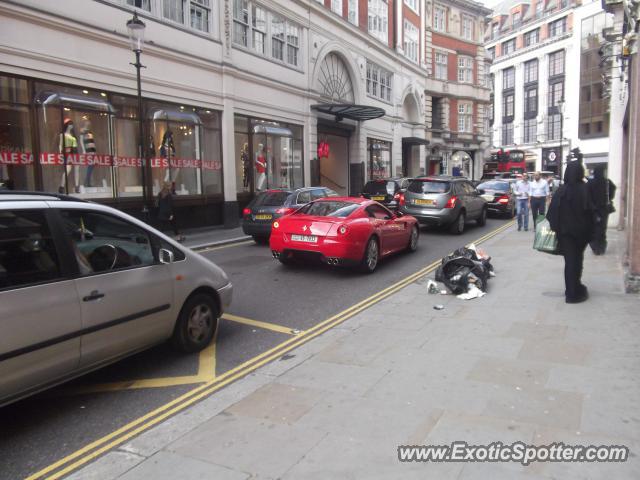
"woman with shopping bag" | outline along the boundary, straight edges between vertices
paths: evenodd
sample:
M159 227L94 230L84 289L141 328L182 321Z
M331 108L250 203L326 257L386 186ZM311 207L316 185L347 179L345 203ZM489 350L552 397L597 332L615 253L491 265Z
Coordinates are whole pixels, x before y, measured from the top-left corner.
M564 183L558 190L552 199L547 216L551 228L557 235L559 253L564 256L565 266L564 270L565 286L565 297L566 303L580 303L588 300L588 291L581 281L583 268L584 252L592 237L594 220L594 210L589 190L584 179L584 168L580 160L573 160L568 163L564 175Z

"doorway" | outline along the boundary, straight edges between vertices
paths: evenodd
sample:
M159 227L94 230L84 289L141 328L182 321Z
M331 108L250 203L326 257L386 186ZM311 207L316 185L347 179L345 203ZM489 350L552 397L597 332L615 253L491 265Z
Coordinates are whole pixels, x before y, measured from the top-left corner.
M318 146L324 144L327 146L323 150L321 158L318 154L318 160L317 177L314 183L318 185L332 189L340 195L347 196L349 193L349 164L350 160L349 149L350 131L334 128L328 128L318 125Z

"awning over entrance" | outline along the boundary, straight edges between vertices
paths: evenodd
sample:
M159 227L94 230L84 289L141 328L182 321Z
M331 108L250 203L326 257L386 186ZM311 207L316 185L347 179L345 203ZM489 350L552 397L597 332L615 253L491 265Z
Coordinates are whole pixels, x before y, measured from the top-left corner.
M345 118L358 121L363 121L370 120L384 116L386 113L384 109L365 105L345 104L317 104L311 106L311 109L323 113L335 116L337 122Z
M402 140L403 145L409 145L407 146L418 145L429 145L429 141L425 139L417 137L403 137Z

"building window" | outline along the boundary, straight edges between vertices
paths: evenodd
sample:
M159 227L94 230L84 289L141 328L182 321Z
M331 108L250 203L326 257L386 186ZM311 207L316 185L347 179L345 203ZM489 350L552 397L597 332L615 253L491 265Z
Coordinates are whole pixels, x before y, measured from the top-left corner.
M514 95L512 92L511 94L507 94L503 96L503 110L502 114L504 119L512 119L514 115Z
M544 12L544 7L545 1L543 0L538 0L536 3L536 18L541 18Z
M343 4L342 0L331 0L331 11L341 16L342 16L343 10Z
M561 113L551 114L547 117L547 141L560 140L562 135L561 128Z
M538 43L539 43L539 28L532 30L525 33L524 34L524 46L526 47L534 45Z
M358 0L348 0L348 21L353 24L357 26L358 24Z
M210 12L211 8L210 4L210 0L192 0L190 7L190 15L191 27L197 30L208 33L209 32L210 18Z
M524 63L524 83L526 84L536 82L538 81L538 61L539 60L535 59Z
M492 31L491 38L494 39L498 38L499 34L499 30L500 26L498 22L492 24Z
M388 43L388 3L384 0L368 0L368 32L373 36L377 38L384 43Z
M525 89L524 96L524 110L525 118L530 118L537 115L538 105L537 91L537 87Z
M458 102L458 132L472 133L472 103L464 102Z
M126 0L126 4L130 6L151 12L151 0Z
M234 0L233 13L233 20L234 24L233 33L233 42L243 46L248 46L248 37L249 19L248 0Z
M503 90L505 89L514 88L515 84L515 69L516 68L512 67L503 70Z
M415 12L418 12L418 4L417 0L404 0L405 5L406 5L410 8Z
M463 15L462 18L462 37L467 40L473 40L473 20L470 16Z
M435 52L435 78L441 80L448 80L448 54L446 53Z
M514 128L513 123L502 124L502 144L505 145L510 145L514 144Z
M564 81L560 81L550 84L549 83L548 100L547 105L551 112L557 113L560 103L564 98Z
M443 98L439 97L432 97L431 118L431 128L433 129L440 130L444 128L444 109Z
M549 54L549 77L553 77L556 76L565 74L564 50L561 50L556 52Z
M270 54L270 58L295 67L301 66L300 51L300 27L279 16L272 13L261 7L246 0L234 0L233 19L233 43L237 45L251 49L257 53L266 56Z
M502 43L502 55L508 55L514 52L515 50L516 42L515 44L515 39L511 39Z
M184 0L163 0L163 18L179 23L184 23Z
M535 143L537 140L537 122L536 118L532 118L524 121L523 128L523 143Z
M555 21L554 21L549 24L549 37L553 38L554 37L562 35L566 32L566 17L564 17Z
M512 25L513 29L518 29L522 22L522 16L521 12L514 12L512 15Z
M488 54L490 59L494 60L495 58L495 47L491 47L487 49Z
M444 7L439 5L435 5L434 9L434 13L433 28L437 31L446 32L446 23L447 9Z
M418 28L411 23L405 20L404 23L404 53L406 57L415 62L419 61L418 60L418 53L419 37Z
M391 99L392 73L382 68L377 65L367 61L366 88L367 94L390 103Z
M473 79L473 58L464 56L458 56L458 70L457 74L458 82L465 83L472 83Z

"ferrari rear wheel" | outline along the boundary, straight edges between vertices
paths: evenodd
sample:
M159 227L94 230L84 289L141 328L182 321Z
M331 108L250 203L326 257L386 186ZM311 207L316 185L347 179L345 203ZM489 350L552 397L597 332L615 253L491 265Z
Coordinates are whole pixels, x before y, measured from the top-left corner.
M378 243L375 237L371 237L369 240L365 249L364 256L361 265L361 269L366 273L373 273L377 266L379 257L379 252Z
M419 230L418 228L415 224L412 228L410 236L409 243L407 250L410 252L414 252L417 250L419 235Z

